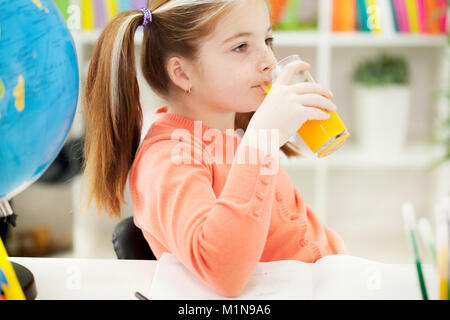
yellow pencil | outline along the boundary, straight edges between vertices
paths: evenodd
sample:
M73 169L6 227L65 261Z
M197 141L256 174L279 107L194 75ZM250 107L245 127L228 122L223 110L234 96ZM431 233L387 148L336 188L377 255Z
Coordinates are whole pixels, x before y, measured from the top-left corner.
M448 252L444 250L442 250L439 255L439 258L441 262L439 265L439 269L440 281L439 285L440 289L440 300L448 300L448 269L446 264L445 261L448 261Z
M2 284L2 290L5 294L6 299L11 300L25 300L25 297L21 287L15 273L11 263L7 258L7 253L2 241L0 237L0 268L4 273L6 277L8 284L6 285Z
M448 300L448 270L449 248L448 239L449 241L448 228L448 221L447 214L448 208L443 200L436 204L435 208L436 228L436 240L438 256L437 258L437 262L439 277L439 282L440 300Z

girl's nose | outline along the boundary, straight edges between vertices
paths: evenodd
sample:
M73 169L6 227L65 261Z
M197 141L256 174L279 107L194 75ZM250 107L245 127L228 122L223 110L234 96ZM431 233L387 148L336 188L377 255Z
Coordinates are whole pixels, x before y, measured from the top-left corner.
M264 72L269 72L275 68L277 63L277 61L274 55L272 50L268 48L263 59L262 66L261 70Z

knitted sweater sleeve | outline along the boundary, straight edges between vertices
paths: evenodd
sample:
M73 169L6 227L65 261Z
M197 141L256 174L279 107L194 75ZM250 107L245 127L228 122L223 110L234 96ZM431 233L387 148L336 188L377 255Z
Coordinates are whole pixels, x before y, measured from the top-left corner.
M242 292L263 252L270 224L274 190L279 162L278 154L270 154L249 146L239 146L236 153L224 186L220 195L216 196L212 187L214 177L211 163L200 157L205 154L201 149L194 152L194 163L184 164L174 160L173 151L179 142L172 140L162 140L141 151L137 163L130 176L130 187L135 207L135 222L145 232L149 233L167 248L194 274L217 293L229 297L236 297ZM257 153L256 161L251 162L249 155L253 152Z

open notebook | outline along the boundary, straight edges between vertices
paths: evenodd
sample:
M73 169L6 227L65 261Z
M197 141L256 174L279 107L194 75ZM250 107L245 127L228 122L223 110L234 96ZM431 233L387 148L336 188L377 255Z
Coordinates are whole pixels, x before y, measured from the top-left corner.
M258 263L250 279L241 295L236 298L227 298L217 294L192 273L173 255L166 252L161 257L157 264L149 295L149 299L162 300L171 300L178 299L182 300L243 299L255 300L264 299L270 300L287 299L391 299L422 299L414 264L387 264L348 255L332 255L323 257L315 263L306 263L294 260L287 260ZM428 294L430 299L437 299L438 287L437 275L432 265L423 265Z

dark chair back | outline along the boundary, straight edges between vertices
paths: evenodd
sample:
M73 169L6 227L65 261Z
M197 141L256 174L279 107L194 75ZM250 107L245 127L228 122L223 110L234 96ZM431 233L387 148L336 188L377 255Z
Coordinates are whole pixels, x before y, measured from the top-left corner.
M133 221L133 217L128 217L122 221L116 226L112 237L112 241L114 249L118 259L147 260L157 260L150 248L140 229L136 227Z

